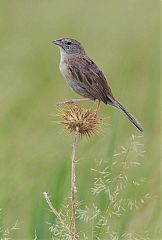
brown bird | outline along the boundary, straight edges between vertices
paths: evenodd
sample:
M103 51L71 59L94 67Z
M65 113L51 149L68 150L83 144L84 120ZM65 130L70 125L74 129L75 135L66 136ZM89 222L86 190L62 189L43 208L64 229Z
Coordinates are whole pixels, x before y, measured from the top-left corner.
M114 97L106 79L103 73L98 67L87 55L84 49L81 44L77 41L73 39L67 38L63 38L53 41L54 45L55 43L60 49L60 53L61 57L60 62L60 71L74 91L85 98L82 99L74 99L64 102L64 104L71 104L83 100L97 100L99 101L97 106L96 113L98 112L100 105L101 101L105 103L105 104L109 104L121 110L136 127L141 131L143 130L139 123Z

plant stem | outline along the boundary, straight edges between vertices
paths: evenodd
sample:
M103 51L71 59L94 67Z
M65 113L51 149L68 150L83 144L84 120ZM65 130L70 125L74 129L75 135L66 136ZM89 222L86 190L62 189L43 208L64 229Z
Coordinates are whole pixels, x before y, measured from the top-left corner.
M76 156L76 150L77 140L79 128L77 127L76 126L76 131L74 135L73 147L72 156L72 165L71 182L71 191L72 207L72 218L73 230L72 228L73 235L75 239L78 239L77 229L76 222L76 202L75 198L76 188L76 177L75 172Z
M72 235L72 233L69 226L65 223L61 216L61 215L53 206L50 200L47 192L43 192L44 197L49 207L54 214L61 223L71 237Z

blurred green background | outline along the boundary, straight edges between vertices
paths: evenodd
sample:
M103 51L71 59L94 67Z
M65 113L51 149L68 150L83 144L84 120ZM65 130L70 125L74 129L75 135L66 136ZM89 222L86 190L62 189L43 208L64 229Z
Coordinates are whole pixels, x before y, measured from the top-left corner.
M160 46L160 13L158 1L141 0L107 1L88 0L84 1L71 0L67 1L57 0L38 1L24 0L0 0L0 91L0 144L1 148L0 155L0 207L2 211L0 218L0 225L4 228L10 227L17 219L20 223L19 228L14 234L14 239L33 239L36 230L38 239L48 239L50 235L46 221L53 221L42 195L43 191L49 192L56 208L59 209L65 198L69 196L72 137L62 132L62 127L56 123L57 119L56 102L77 97L67 85L60 73L58 67L60 58L58 49L52 44L52 40L63 37L72 37L82 42L88 53L101 68L107 77L114 94L117 98L141 123L144 129L143 138L146 152L143 160L143 164L139 169L138 175L147 178L146 184L141 185L139 192L145 190L153 196L147 204L136 213L132 214L125 228L131 223L131 227L140 232L144 229L150 229L150 239L160 239L159 234L156 230L160 217L160 202L159 198L160 186L160 109L159 88L160 66L159 56ZM80 162L77 168L78 200L90 201L89 190L93 180L89 170L94 166L95 160L108 160L123 145L128 143L132 134L142 135L120 112L109 106L103 105L100 111L101 117L108 118L109 126L104 127L104 131L89 140L85 138L79 141L79 148L77 154ZM96 106L92 101L88 103L82 103L83 106ZM123 226L125 220L124 216L119 221Z

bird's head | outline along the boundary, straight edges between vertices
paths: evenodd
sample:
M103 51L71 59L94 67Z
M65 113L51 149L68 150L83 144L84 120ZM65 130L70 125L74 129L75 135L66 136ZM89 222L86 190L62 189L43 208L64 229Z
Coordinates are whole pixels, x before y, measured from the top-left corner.
M53 43L59 47L61 52L63 53L77 55L81 54L85 54L85 51L81 44L76 40L68 38L61 38L63 39L54 40Z

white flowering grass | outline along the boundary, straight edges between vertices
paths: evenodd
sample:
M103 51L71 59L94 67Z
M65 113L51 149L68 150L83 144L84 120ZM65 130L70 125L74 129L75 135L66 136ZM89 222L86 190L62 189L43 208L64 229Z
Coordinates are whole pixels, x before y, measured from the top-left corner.
M14 239L13 237L15 233L15 230L16 232L19 228L19 223L17 219L14 224L8 227L3 227L5 226L0 225L0 240L9 240ZM2 209L0 209L0 218L2 215Z
M90 189L93 201L92 204L88 205L82 202L78 203L76 211L79 239L89 240L93 239L100 240L147 240L151 239L149 236L149 230L145 229L141 232L133 231L126 227L124 227L125 223L125 218L129 218L130 215L134 214L145 206L151 197L148 192L141 191L141 193L135 194L140 191L142 185L145 183L146 179L142 176L138 177L136 173L143 163L143 157L145 153L141 137L132 135L130 142L127 146L121 146L120 151L115 153L113 157L113 161L110 166L109 159L105 161L101 160L96 163L96 167L90 170L93 172L94 178L93 184ZM52 239L57 239L68 240L72 239L64 228L62 224L56 219L55 223L50 223L49 228ZM71 221L70 216L70 209L68 204L62 207L61 215L68 225ZM104 198L104 210L100 202ZM129 192L131 188L131 195Z

